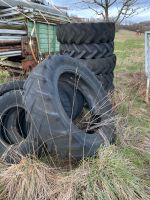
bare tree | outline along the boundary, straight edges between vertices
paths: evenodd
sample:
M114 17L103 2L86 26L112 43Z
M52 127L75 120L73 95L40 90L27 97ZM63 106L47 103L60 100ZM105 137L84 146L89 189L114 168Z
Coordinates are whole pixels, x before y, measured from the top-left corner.
M78 3L80 3L87 8L89 8L93 10L97 15L102 16L103 20L108 21L113 21L116 23L120 23L124 20L128 18L137 14L145 8L142 8L141 5L141 0L82 0ZM110 12L113 8L116 9L115 13L115 17L114 14Z

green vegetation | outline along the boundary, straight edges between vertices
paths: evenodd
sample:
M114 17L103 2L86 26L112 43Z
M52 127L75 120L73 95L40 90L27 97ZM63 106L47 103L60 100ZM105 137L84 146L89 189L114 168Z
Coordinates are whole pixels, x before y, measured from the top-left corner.
M0 71L0 84L5 82L9 80L9 76L8 72L4 70L5 71Z
M118 59L116 68L115 73L116 95L116 99L117 103L120 103L117 109L121 116L126 117L127 121L127 125L131 128L131 133L136 131L139 133L139 137L147 135L150 131L150 105L146 104L144 100L146 92L146 78L144 74L144 35L138 37L134 32L126 31L122 30L116 34L115 50L117 55L117 59Z
M143 71L144 67L144 35L140 36L137 36L135 32L125 31L118 31L120 32L116 33L115 50L117 55L118 61L117 65L116 72L126 72L130 73Z

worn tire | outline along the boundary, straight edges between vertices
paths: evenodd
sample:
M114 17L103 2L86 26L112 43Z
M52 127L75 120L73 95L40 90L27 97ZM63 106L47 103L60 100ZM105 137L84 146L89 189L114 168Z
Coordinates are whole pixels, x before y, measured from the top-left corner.
M72 86L68 85L65 81L61 81L59 87L59 92L61 101L66 113L67 113L68 117L70 117L74 120L77 116L79 116L82 110L84 103L84 98L82 94L79 92L81 91L75 90L76 89Z
M93 72L97 75L98 74L105 74L112 73L114 71L116 64L116 55L112 55L112 56L106 58L92 59L80 59L80 63L81 62Z
M23 109L21 112L21 110L17 108L19 104L20 105L23 107L22 98L22 93L24 82L24 80L14 80L16 81L12 81L0 85L0 119L1 117L0 126L0 157L4 151L11 145L19 142L21 138L20 135L22 132L24 135L27 129L27 125L24 121L25 113ZM10 126L8 127L7 128L8 123L8 121ZM18 110L20 114L18 115L17 116ZM13 133L12 135L12 131L13 129ZM10 116L8 114L9 112ZM15 137L12 136L14 135ZM5 121L4 119L5 117Z
M114 49L114 42L109 42L111 43L105 43L97 44L91 43L93 44L78 44L80 45L74 44L61 44L60 47L60 52L63 56L63 54L67 54L72 57L80 59L90 59L103 58L108 57L113 55Z
M24 83L26 81L20 80L16 80L0 85L0 115L1 119L0 124L0 156L12 145L20 143L26 137L29 130L29 123L25 121L26 117L25 114L26 114L25 110L24 105L22 102L23 89ZM65 108L66 113L70 116L72 111L71 104L72 106L73 96L73 87L67 87L68 85L64 82L62 82L59 88L61 92L61 96L60 96L62 103ZM72 118L73 119L77 117L80 113L82 109L84 102L82 95L78 92L77 91ZM76 101L79 99L81 101Z
M105 145L108 141L112 142L115 137L113 124L104 125L99 129L99 133L88 134L78 128L73 124L71 120L66 114L62 105L60 101L58 89L58 83L60 79L66 81L72 85L77 74L80 76L80 80L78 84L78 88L82 94L86 97L86 99L89 104L90 108L93 108L92 112L95 117L101 116L101 123L104 120L108 120L113 117L112 108L110 103L107 99L107 95L102 87L99 83L94 74L92 74L90 70L85 67L78 61L69 57L63 56L55 56L44 61L35 68L30 75L27 80L25 84L25 92L24 99L25 105L28 105L27 109L32 117L33 121L31 121L32 127L28 136L26 140L19 148L20 151L25 154L38 151L37 146L40 147L43 145L47 147L48 152L60 155L62 157L66 157L70 156L79 159L83 156L91 156L95 154L100 145ZM105 106L101 106L104 100L105 102ZM28 146L28 152L24 147Z
M88 44L95 43L97 44L102 43L106 43L114 41L115 33L115 24L113 23L107 22L109 23L104 22L100 22L98 23L72 23L62 24L57 26L57 38L60 43L65 44Z
M13 90L7 92L0 96L0 119L1 117L0 124L0 157L7 149L7 148L14 144L18 144L19 143L27 136L28 128L28 123L26 123L25 118L25 109L24 105L22 101L22 90L15 90L11 89Z
M1 96L6 93L13 90L22 90L23 88L24 82L26 81L22 80L13 80L15 81L11 81L7 83L5 83L0 85L0 96Z
M114 89L113 78L114 80L114 74L112 73L108 73L110 74L102 74L96 75L98 79L102 84L102 85L105 90L105 91L110 92L112 92Z

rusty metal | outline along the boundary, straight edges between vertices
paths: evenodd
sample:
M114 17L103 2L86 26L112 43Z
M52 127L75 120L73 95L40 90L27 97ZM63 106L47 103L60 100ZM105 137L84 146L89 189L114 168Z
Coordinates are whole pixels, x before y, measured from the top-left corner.
M22 50L21 49L21 45L14 45L10 46L9 44L9 46L7 45L5 46L0 46L0 52L14 51Z
M12 45L21 44L21 40L0 40L0 44L1 46L8 45Z
M32 44L30 44L29 44L31 40L30 39L29 37L25 36L26 37L22 37L21 45L22 47L22 57L24 57L24 59L22 61L22 66L23 70L25 73L31 71L37 64L36 60L34 59L33 54L33 52L35 56L38 60L39 54L38 56L37 42L36 38L33 37L32 40ZM30 45L32 45L32 50L31 52L31 48Z
M29 60L25 59L23 60L22 61L22 68L25 73L28 72L30 72L37 64L33 59Z

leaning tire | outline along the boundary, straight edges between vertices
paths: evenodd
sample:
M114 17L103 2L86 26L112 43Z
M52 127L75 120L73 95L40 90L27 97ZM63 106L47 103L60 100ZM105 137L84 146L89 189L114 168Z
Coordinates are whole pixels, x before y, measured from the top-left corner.
M80 59L90 59L103 58L108 57L112 55L114 51L114 42L110 42L110 43L93 44L78 44L80 45L74 44L61 44L60 47L60 51L63 56L63 54L67 54L71 57L72 57Z
M76 117L80 115L84 104L84 98L82 94L81 95L80 91L76 90L77 89L72 86L68 85L65 81L61 81L59 85L59 92L61 101L65 111L67 113L68 117L70 117L74 120Z
M80 78L78 84L78 89L86 99L90 108L92 113L96 118L101 117L101 122L108 121L113 118L112 110L111 109L111 105L106 96L107 96L103 88L99 83L93 73L82 64L78 61L69 57L63 56L55 56L43 62L36 67L32 72L28 78L25 85L25 90L24 101L27 106L28 114L32 116L32 127L28 136L26 140L19 148L22 153L26 154L28 153L24 147L28 146L31 153L31 149L35 152L37 150L32 148L37 146L38 141L38 148L43 144L51 154L58 154L63 157L71 156L76 158L80 158L84 155L85 156L90 156L95 154L100 145L104 145L107 141L112 142L115 136L114 131L114 127L112 123L108 125L102 125L98 130L98 132L94 132L89 134L77 127L66 114L60 100L58 89L58 82L61 80L66 81L70 85L74 85L76 77ZM104 102L105 106L102 106Z
M8 92L7 92L1 96L0 97L0 119L1 117L0 124L0 157L11 145L15 144L19 144L22 140L26 138L28 131L29 125L25 120L25 115L26 113L23 102L22 101L22 90L12 90Z
M2 96L4 94L13 90L22 90L23 88L23 86L25 81L23 80L14 80L16 81L11 81L7 83L3 84L0 85L0 96Z
M59 25L57 27L57 38L60 43L65 44L87 44L94 43L98 44L104 42L102 43L106 43L114 41L115 33L115 24L113 23L100 22L98 23L71 23Z
M113 78L114 80L114 73L110 73L108 74L101 74L97 75L98 80L102 83L102 85L105 90L105 91L109 92L110 90L112 92L114 89Z

